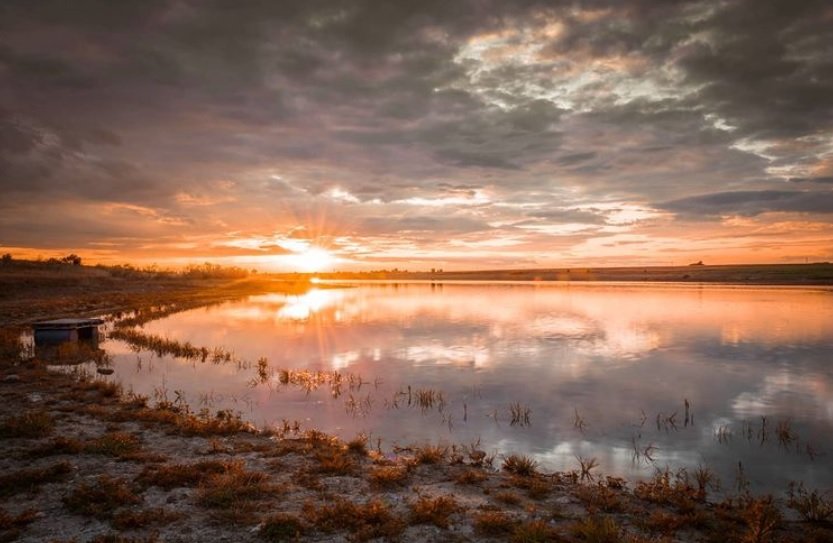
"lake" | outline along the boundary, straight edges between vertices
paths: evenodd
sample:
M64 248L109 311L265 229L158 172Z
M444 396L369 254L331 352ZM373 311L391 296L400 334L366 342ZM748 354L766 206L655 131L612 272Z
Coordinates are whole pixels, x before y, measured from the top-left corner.
M221 347L233 353L233 362L217 364L135 352L125 343L109 339L102 345L113 358L114 377L136 393L188 402L195 409L232 409L258 426L279 424L286 419L348 439L365 432L386 451L409 444L474 444L488 452L529 454L548 470L576 469L579 457L598 459L597 472L631 478L648 477L658 469L706 466L719 474L725 489L746 483L752 491L782 492L793 479L818 487L833 487L833 470L829 469L833 447L833 291L821 288L777 288L625 283L479 284L382 283L315 289L299 297L272 294L181 312L144 325L146 332L208 348ZM344 386L297 387L283 370L339 371L344 377Z

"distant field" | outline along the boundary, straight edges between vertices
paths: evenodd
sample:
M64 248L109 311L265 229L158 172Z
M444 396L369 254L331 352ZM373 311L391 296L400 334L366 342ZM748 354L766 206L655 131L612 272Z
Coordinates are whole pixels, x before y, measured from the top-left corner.
M521 280L530 281L620 281L717 283L738 284L809 285L833 285L833 264L827 262L808 264L737 265L714 266L704 265L647 267L608 267L590 268L582 267L543 269L456 271L434 273L426 272L388 272L315 274L322 279L369 279L410 280L482 280L505 281Z

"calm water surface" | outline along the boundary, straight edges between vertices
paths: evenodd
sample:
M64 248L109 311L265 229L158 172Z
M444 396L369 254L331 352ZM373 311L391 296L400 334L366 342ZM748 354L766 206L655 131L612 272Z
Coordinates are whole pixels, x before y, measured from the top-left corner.
M222 346L247 363L211 364L133 352L126 344L108 339L103 346L114 356L115 377L136 392L149 395L178 391L195 408L234 409L259 426L288 419L350 439L360 431L382 439L382 449L413 443L480 444L482 450L531 454L547 469L576 469L578 457L597 457L602 472L635 478L651 475L655 469L706 466L718 472L726 488L736 483L739 462L752 490L782 491L790 480L802 480L817 488L833 485L833 291L821 289L609 284L524 284L366 284L352 288L318 289L301 296L267 295L181 313L145 325L147 332L207 347ZM336 370L361 377L364 384L334 398L327 386L309 393L281 384L278 369ZM427 409L407 405L407 388L441 390L445 405ZM517 402L530 409L529 425L510 424L510 404ZM268 360L267 381L258 383L256 361L263 356ZM685 421L685 399L690 403L689 420Z

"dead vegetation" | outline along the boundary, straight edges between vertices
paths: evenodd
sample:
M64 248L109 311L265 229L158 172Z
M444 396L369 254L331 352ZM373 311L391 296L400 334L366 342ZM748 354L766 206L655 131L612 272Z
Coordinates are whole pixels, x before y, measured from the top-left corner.
M69 495L64 498L64 503L67 508L74 513L104 519L112 517L116 509L123 506L135 505L142 501L141 497L134 493L127 480L112 477L108 475L102 475L90 482L82 483L74 488Z
M38 489L42 485L63 480L72 472L72 465L67 462L59 462L42 468L32 468L13 471L8 471L0 476L0 497L6 497L25 492L31 492Z

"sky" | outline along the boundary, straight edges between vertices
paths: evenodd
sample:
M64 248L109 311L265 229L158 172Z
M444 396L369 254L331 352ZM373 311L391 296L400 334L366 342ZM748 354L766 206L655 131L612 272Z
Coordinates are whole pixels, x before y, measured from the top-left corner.
M174 266L203 261L269 270L475 269L642 265L833 261L833 4L827 0L682 1L600 0L560 2L472 0L363 1L4 0L0 5L0 251L31 258L77 253L89 262Z

